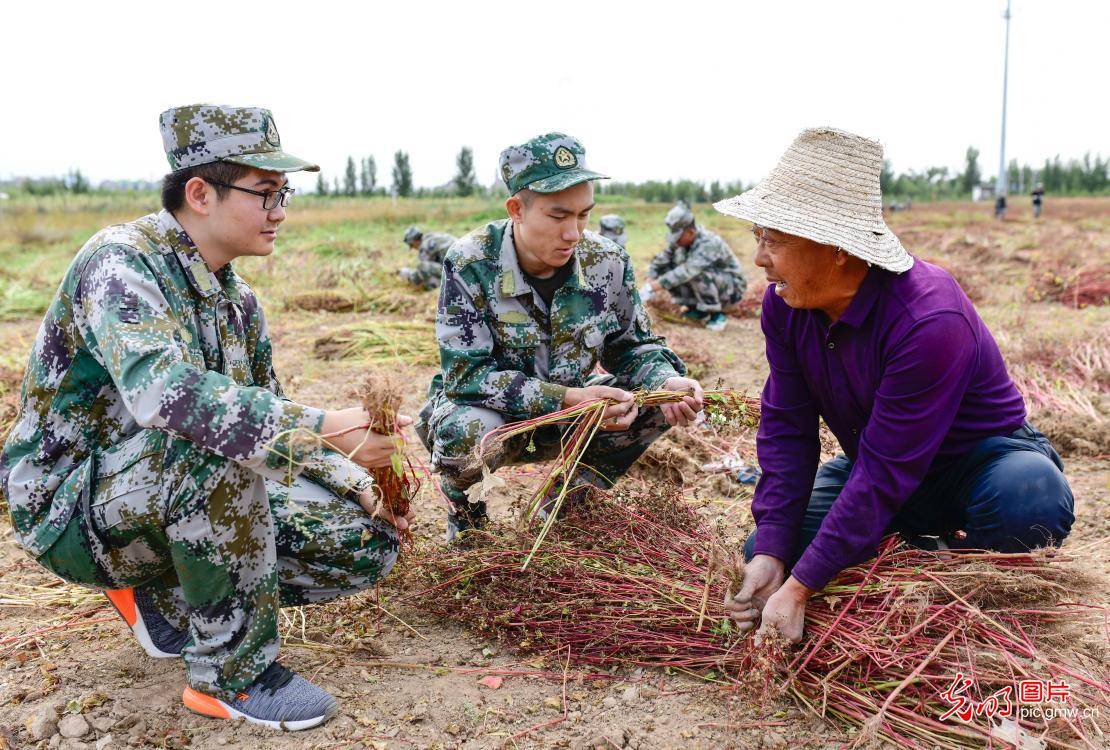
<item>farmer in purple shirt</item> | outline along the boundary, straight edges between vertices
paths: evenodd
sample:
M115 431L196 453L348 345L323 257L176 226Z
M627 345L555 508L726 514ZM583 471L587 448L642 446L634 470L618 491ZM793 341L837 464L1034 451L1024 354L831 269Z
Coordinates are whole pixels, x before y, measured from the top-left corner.
M883 535L897 531L915 545L934 548L984 548L1012 552L1061 543L1073 523L1073 500L1059 457L1046 438L1028 424L1023 400L1010 378L993 337L956 281L945 270L912 257L882 220L879 180L883 152L879 143L830 128L805 130L793 143L770 176L752 190L715 205L720 212L752 222L757 245L755 264L765 269L769 283L760 317L771 371L764 387L757 447L762 476L751 507L757 526L744 547L748 562L740 591L725 605L742 630L775 626L791 641L801 640L806 600L843 569L873 556ZM823 418L838 440L844 453L819 467L818 418Z

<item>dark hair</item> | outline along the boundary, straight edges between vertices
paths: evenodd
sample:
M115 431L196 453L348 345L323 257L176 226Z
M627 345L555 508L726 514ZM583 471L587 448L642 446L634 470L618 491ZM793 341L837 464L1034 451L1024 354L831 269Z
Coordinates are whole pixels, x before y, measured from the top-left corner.
M518 197L526 208L531 206L536 196L536 192L527 187L523 187L513 195L514 197Z
M162 181L161 202L164 209L173 213L185 204L184 195L186 183L195 176L210 181L215 181L232 184L243 177L250 168L246 166L228 162L218 161L183 169L165 175ZM214 184L218 199L222 200L230 192L228 188Z

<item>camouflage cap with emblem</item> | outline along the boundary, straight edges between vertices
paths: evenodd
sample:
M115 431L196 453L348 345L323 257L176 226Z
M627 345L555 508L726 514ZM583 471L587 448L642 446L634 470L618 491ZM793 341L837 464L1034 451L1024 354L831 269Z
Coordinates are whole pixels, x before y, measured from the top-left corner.
M552 132L532 139L520 145L510 147L501 152L499 162L500 173L510 193L515 194L525 188L541 193L556 193L585 181L610 178L587 169L585 158L585 150L580 141L565 134Z
M404 244L410 245L415 242L421 240L423 237L423 232L417 225L411 225L404 231L403 240Z
M264 108L201 104L170 108L160 115L160 127L167 158L173 172L213 162L224 161L265 170L282 172L319 171L319 166L284 152L281 147L280 137L271 112Z
M679 202L666 214L664 221L669 230L668 235L668 240L672 243L676 242L687 228L694 225L695 221L692 211L685 203Z

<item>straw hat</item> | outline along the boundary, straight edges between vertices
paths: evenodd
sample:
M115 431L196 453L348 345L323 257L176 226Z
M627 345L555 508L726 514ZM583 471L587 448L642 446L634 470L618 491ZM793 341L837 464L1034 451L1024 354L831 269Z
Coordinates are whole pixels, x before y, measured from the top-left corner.
M716 203L715 207L719 212L790 234L837 247L871 264L898 273L911 269L914 260L883 221L879 178L882 164L882 147L878 142L830 127L805 129L788 148L771 174L755 187L739 195Z

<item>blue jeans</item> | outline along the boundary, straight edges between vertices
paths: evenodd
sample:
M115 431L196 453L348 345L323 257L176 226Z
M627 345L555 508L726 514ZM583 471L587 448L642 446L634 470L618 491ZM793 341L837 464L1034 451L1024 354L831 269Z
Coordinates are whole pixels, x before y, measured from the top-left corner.
M1074 496L1063 474L1063 463L1046 437L1027 424L1008 436L985 438L963 457L930 472L893 520L886 533L899 533L910 542L925 547L936 546L935 536L952 548L988 549L1003 552L1021 552L1048 545L1058 546L1069 533L1074 519ZM793 566L813 539L849 477L854 463L842 454L822 465L818 470L797 543L787 567ZM757 531L750 534L744 546L745 558L752 559Z

